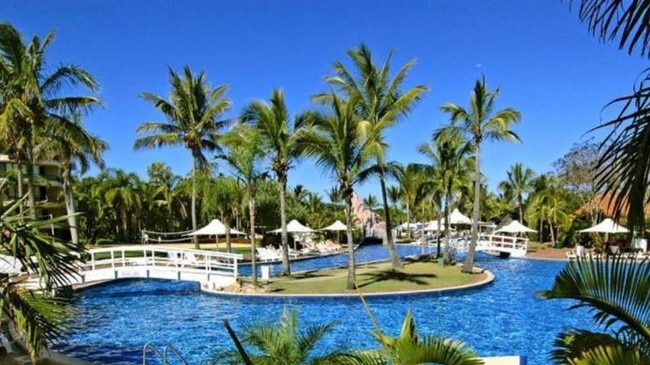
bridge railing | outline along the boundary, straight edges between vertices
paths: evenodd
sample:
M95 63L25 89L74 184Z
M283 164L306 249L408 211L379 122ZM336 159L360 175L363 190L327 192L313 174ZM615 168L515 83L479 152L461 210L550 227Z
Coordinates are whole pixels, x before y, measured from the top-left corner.
M508 249L513 250L527 250L528 238L524 237L520 237L497 234L481 234L479 238L479 242L483 243L485 247L500 248Z
M146 246L121 246L92 249L87 252L89 256L83 268L87 270L94 270L106 268L130 267L135 266L176 268L177 269L204 271L208 273L220 273L237 277L238 273L238 261L243 259L243 255L230 253L203 250L170 248Z

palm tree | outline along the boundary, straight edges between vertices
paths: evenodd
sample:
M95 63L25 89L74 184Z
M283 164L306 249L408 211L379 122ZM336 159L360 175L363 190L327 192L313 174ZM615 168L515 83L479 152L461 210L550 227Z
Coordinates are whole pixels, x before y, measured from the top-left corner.
M354 190L354 186L360 182L361 174L367 168L377 143L371 132L372 126L369 122L358 119L355 109L356 103L355 96L351 96L351 100L343 100L335 94L330 94L330 104L331 112L326 115L313 118L309 129L301 135L299 142L304 149L305 155L315 157L317 165L332 173L338 184L338 190L346 205L345 211L347 230L348 258L347 290L354 290L356 286L356 279L354 249L352 234L352 197Z
M453 195L460 187L464 183L464 179L468 176L472 163L469 157L473 151L473 145L463 138L460 133L454 133L455 129L445 129L444 128L436 131L433 135L430 143L420 145L418 151L430 160L435 172L434 176L442 190L444 203L445 228L445 248L443 256L445 262L449 262L451 259L450 228L449 221L451 206L454 200Z
M519 122L521 113L511 108L494 111L494 101L499 95L499 88L492 92L487 89L485 78L477 80L470 98L470 106L469 110L452 103L446 103L441 106L442 110L451 115L451 125L447 128L458 128L470 137L473 143L475 162L474 193L471 240L468 254L463 267L463 272L472 272L473 268L476 245L478 238L478 222L480 218L481 175L480 166L480 147L483 141L503 141L507 140L519 142L519 137L510 128L513 123Z
M81 176L88 171L91 161L104 170L105 166L102 154L108 148L108 143L95 136L91 135L81 126L81 115L78 114L70 118L72 124L62 128L62 124L56 125L47 141L48 154L54 156L54 159L60 161L60 168L63 185L63 191L72 243L76 244L79 242L77 224L77 219L72 186L73 181L72 174L73 170L78 169Z
M343 63L339 61L335 62L334 67L335 75L327 78L327 82L331 84L349 98L353 96L357 104L355 110L359 119L370 122L380 141L383 137L385 130L395 125L400 117L407 116L414 104L420 101L421 97L428 89L426 85L418 85L405 90L403 84L409 72L415 65L415 60L410 60L398 70L391 80L390 75L390 69L393 52L390 53L382 65L377 65L373 59L370 49L363 43L356 49L351 49L347 51L356 71L356 75L345 67ZM386 175L390 173L386 169L387 145L382 143L383 147L375 151L375 157L380 183L386 228L386 242L389 248L392 266L395 270L401 266L390 228L392 225L386 190ZM326 93L316 96L316 99L328 99L331 94Z
M523 209L524 205L524 194L530 193L533 189L532 183L535 176L533 170L529 168L524 169L523 164L517 161L507 172L507 180L500 183L499 188L516 198L519 211L519 219L523 224L524 217L524 213Z
M69 285L68 279L78 274L76 262L80 259L75 252L84 253L71 242L66 242L45 234L50 226L68 220L65 216L49 220L31 220L32 214L26 211L21 214L19 208L26 200L26 195L20 199L0 202L0 249L4 252L9 252L19 261L21 265L40 277L44 290L36 290L26 289L16 277L4 274L0 278L0 319L8 320L14 325L25 340L33 363L37 361L42 349L46 349L49 342L56 341L62 332L61 321L69 314L62 299L51 295L56 287ZM4 183L0 183L0 192L4 191Z
M152 93L140 93L141 98L152 103L154 107L164 114L168 122L147 121L138 126L136 132L140 137L134 142L134 150L164 147L183 146L191 152L192 158L191 172L192 178L191 209L192 223L192 229L197 230L196 213L196 186L195 173L197 169L206 165L207 160L204 154L205 150L213 152L220 150L219 133L226 125L228 121L218 120L231 106L231 100L224 97L227 85L220 85L213 89L209 86L204 70L195 76L189 66L185 66L182 75L178 75L170 67L169 72L169 79L171 86L170 100L166 100L159 96ZM199 248L198 241L194 235L195 248Z
M232 251L230 235L231 222L234 218L239 206L239 202L243 199L243 192L236 180L231 177L219 176L209 185L208 189L207 198L202 206L204 210L212 212L216 211L220 212L221 219L226 229L226 247L228 253Z
M611 129L600 145L602 154L597 164L596 177L596 190L614 195L614 219L618 220L620 216L627 215L627 222L632 231L645 232L645 222L644 207L648 201L647 187L650 178L647 173L650 169L650 148L647 139L650 129L648 114L650 110L650 69L646 69L642 73L632 93L615 99L606 106L620 106L620 111L616 117L599 125L595 129ZM626 1L620 0L580 0L579 16L582 21L587 22L590 32L603 41L618 41L618 49L625 49L629 55L638 51L643 56L650 56L650 25L646 16L649 7L647 1L637 0Z
M251 248L251 259L252 285L257 286L256 252L255 237L256 197L258 185L268 174L260 166L265 155L265 151L262 147L262 138L258 130L241 124L224 136L224 142L229 148L229 153L226 155L218 155L217 157L226 161L231 169L235 177L244 184L246 191L246 198L248 202L249 218L249 232Z
M373 335L382 346L380 350L369 352L366 356L371 359L378 357L387 360L387 364L402 365L431 364L460 365L479 365L484 363L475 353L462 342L430 335L419 335L412 314L408 311L403 322L399 337L386 336L371 315L371 319L375 327Z
M282 275L290 276L289 247L288 242L286 208L286 195L288 176L288 172L295 160L301 155L296 140L305 118L304 114L297 115L291 124L283 92L277 89L272 92L269 104L261 101L254 101L247 105L241 115L241 122L252 125L259 130L263 145L270 153L271 170L275 172L279 183L280 209L282 252Z
M647 294L650 290L650 284L647 279L650 274L650 267L647 263L631 264L621 257L613 259L603 260L579 260L568 265L557 275L551 289L537 293L542 297L548 299L571 299L579 302L570 308L587 308L593 316L594 324L603 331L597 332L581 329L571 329L558 334L551 358L557 364L650 364L650 310L650 300Z
M241 342L250 347L249 352L242 348L230 351L226 354L219 354L220 358L227 357L230 364L238 364L245 363L244 357L248 358L254 365L278 365L310 364L317 365L332 364L352 364L356 363L357 358L354 354L339 350L315 354L315 350L318 344L335 326L335 322L313 325L306 327L299 325L297 310L284 310L279 323L257 322L246 327ZM221 364L220 359L214 359L212 364ZM236 335L233 340L240 342Z
M72 65L62 65L51 68L45 57L47 48L54 38L54 33L50 32L42 40L38 37L34 36L29 43L24 43L21 34L9 23L0 23L0 101L0 140L6 153L14 160L27 165L28 203L30 207L35 207L34 184L34 166L37 159L36 150L52 130L73 134L78 131L79 126L66 116L89 111L102 104L99 98L92 96L63 96L61 92L71 86L82 86L94 92L99 88L97 81L85 69ZM30 209L33 219L37 210ZM20 176L19 184L23 183Z

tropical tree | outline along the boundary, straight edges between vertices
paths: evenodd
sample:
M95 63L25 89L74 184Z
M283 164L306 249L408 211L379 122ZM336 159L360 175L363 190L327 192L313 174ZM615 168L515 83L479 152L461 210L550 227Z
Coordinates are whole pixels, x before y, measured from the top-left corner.
M330 113L312 117L309 129L302 134L299 141L306 155L315 157L318 166L332 173L334 180L338 182L338 190L346 205L345 213L347 229L348 263L347 290L355 290L356 278L354 248L352 233L352 196L354 192L354 186L360 182L362 172L367 168L373 155L379 147L378 142L373 136L371 122L359 119L355 109L357 102L354 95L345 101L332 92L329 99Z
M79 126L67 116L87 112L101 105L100 99L94 96L64 96L63 91L70 87L82 86L93 92L100 88L94 77L82 68L74 65L62 65L52 68L46 58L48 47L54 39L54 33L50 32L42 40L35 35L29 43L25 43L20 32L8 23L0 23L0 140L4 146L2 148L13 160L27 165L28 206L35 207L34 181L35 183L34 166L38 159L37 149L43 142L43 138L53 131L70 135L79 134ZM33 220L36 215L36 209L30 209ZM22 177L17 180L22 185Z
M620 258L601 260L579 260L568 265L557 275L551 289L538 293L542 297L548 299L569 299L577 301L570 309L587 308L593 316L594 324L603 332L596 332L584 329L571 329L558 334L551 358L555 364L595 365L600 364L650 364L650 301L647 294L650 290L650 285L647 279L650 274L650 266L646 263L630 263Z
M231 100L224 96L227 89L227 85L220 85L213 89L209 85L204 71L194 76L189 66L184 66L183 75L179 75L169 68L169 79L171 86L171 92L169 100L149 92L141 93L140 97L149 102L166 116L167 122L146 121L138 126L136 132L140 137L134 142L134 150L167 147L182 146L189 150L192 156L191 174L192 178L191 208L192 224L192 229L197 230L196 213L196 183L195 174L197 169L205 166L208 162L204 154L206 150L211 152L220 151L219 135L228 122L218 119L231 107ZM200 247L194 235L195 248Z
M520 121L520 113L512 108L507 108L496 111L494 109L494 103L500 92L498 88L494 91L487 90L485 78L476 81L473 91L470 96L470 108L466 109L453 103L446 103L441 106L441 110L451 115L451 122L450 129L457 128L468 136L473 143L475 163L474 192L473 213L472 218L471 241L468 254L463 267L464 272L473 272L475 251L478 238L478 224L480 217L481 178L480 163L480 146L485 141L519 141L519 137L510 129L512 124Z
M503 190L507 194L515 197L517 202L519 212L519 219L523 224L524 216L524 194L530 193L533 189L532 183L535 175L532 169L528 168L524 168L522 163L516 162L507 173L507 180L503 181L499 184L499 188Z
M0 249L15 257L17 262L25 269L39 276L43 290L33 290L21 285L22 281L15 276L4 274L0 276L0 319L9 321L15 326L26 342L33 364L37 361L41 350L48 347L48 342L56 341L62 332L62 321L69 313L62 299L53 295L54 288L69 284L68 279L78 274L77 265L79 248L71 242L65 242L44 233L49 231L50 224L59 224L68 219L65 216L47 220L31 220L32 214L27 211L20 213L19 206L23 204L26 196L22 199L0 202ZM0 186L0 191L4 191L4 182Z
M420 101L421 97L428 89L424 84L405 89L404 82L409 72L416 64L415 60L409 61L399 69L391 79L390 71L393 52L390 52L384 63L379 65L373 60L370 49L363 43L356 49L349 49L347 53L353 64L356 73L350 70L340 61L336 61L334 65L335 74L325 80L335 87L347 97L356 102L355 111L359 119L370 122L377 137L381 140L386 130L396 124L400 118L407 115L415 104ZM390 172L386 167L387 144L382 143L383 148L375 150L375 158L380 183L386 228L386 242L389 246L392 268L400 268L401 264L395 246L391 230L392 225L386 190L386 178ZM317 99L330 98L332 94L325 93L316 96Z
M445 262L451 261L450 225L448 224L449 220L451 207L454 200L454 192L459 190L460 186L464 185L466 180L468 180L469 172L472 167L472 163L469 158L473 150L473 145L463 138L462 134L456 129L445 129L443 128L436 131L432 136L430 143L420 145L418 151L429 159L434 171L434 179L438 181L436 185L440 187L444 197L445 235L446 242L443 257Z
M632 231L645 232L644 206L648 201L647 187L649 183L650 159L650 146L647 142L647 136L650 132L649 114L650 108L650 69L646 69L641 74L637 83L630 94L615 99L606 106L620 108L618 115L612 119L601 124L594 129L609 129L609 132L600 145L600 157L598 161L596 173L596 190L612 194L614 203L615 219L627 214L627 223ZM616 41L619 49L624 49L629 55L637 52L646 57L650 55L650 23L646 20L649 7L647 1L637 0L628 1L618 0L581 0L578 9L580 19L588 24L589 31L603 41Z
M257 281L255 231L256 205L256 197L258 186L261 180L265 178L268 174L261 166L263 160L265 155L265 151L262 147L262 138L258 130L241 124L224 136L224 141L229 149L229 153L216 156L226 161L231 169L233 174L245 187L248 204L249 218L249 233L251 249L251 258L252 284L256 287Z
M555 173L559 181L572 195L579 203L578 208L586 207L586 211L593 225L597 224L600 211L597 204L587 204L596 201L601 194L597 189L596 171L598 166L598 160L600 155L599 146L593 137L581 143L575 143L565 155L553 162Z
M78 234L78 225L72 186L73 182L72 172L77 169L80 175L85 174L89 169L91 161L104 170L105 164L101 154L108 149L108 143L102 140L98 137L92 135L81 126L81 114L77 114L70 119L72 124L58 124L54 125L50 134L46 139L46 146L47 152L52 158L60 162L60 168L63 185L63 191L69 226L71 237L71 241L75 244L79 243Z
M257 322L246 327L241 342L248 347L248 351L242 346L225 354L219 354L210 364L218 364L223 363L220 358L227 358L229 364L239 364L246 363L245 358L252 364L261 365L280 365L311 364L315 365L338 364L356 364L356 355L340 350L315 353L316 348L320 341L335 327L336 323L316 324L307 327L300 325L297 310L284 310L279 323ZM239 342L239 338L235 334L233 340Z
M398 337L392 337L385 334L370 313L371 320L375 328L372 334L381 345L381 349L366 353L363 360L379 358L386 361L376 362L382 364L405 365L430 364L461 365L479 365L484 363L475 353L462 342L432 335L424 335L419 334L410 310L405 317Z
M241 121L257 128L261 136L264 148L268 150L270 159L271 169L276 175L279 185L282 252L282 275L288 276L292 273L290 269L286 209L286 195L288 176L288 172L301 153L296 142L299 131L305 119L305 114L299 114L291 121L282 90L275 89L272 93L269 104L261 101L254 101L247 105L241 115Z
M240 204L245 194L237 180L231 177L219 176L212 182L208 188L205 201L202 207L206 212L210 212L219 211L221 220L226 228L226 248L228 253L232 251L230 233L231 223L240 208ZM213 216L211 212L208 216Z

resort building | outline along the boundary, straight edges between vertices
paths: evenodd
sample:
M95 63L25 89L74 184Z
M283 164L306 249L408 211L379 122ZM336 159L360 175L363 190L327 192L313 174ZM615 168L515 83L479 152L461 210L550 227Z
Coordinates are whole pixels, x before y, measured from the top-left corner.
M35 186L34 196L37 204L37 216L41 217L57 216L65 214L65 209L62 199L63 185L60 170L60 163L56 161L42 161L34 166ZM19 188L17 182L17 175L18 167L22 165L22 177L24 182L26 179L26 166L19 164L13 160L6 154L0 154L0 183L4 183L2 194L4 198L11 199L15 199L19 197ZM23 194L26 193L27 185L23 182Z

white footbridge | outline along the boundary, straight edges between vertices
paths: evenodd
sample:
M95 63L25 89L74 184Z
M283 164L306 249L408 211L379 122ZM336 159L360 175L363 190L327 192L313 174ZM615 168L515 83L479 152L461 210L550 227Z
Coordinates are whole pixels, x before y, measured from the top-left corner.
M476 247L476 251L481 251L501 257L524 257L527 252L528 238L512 236L504 234L482 234L479 235ZM451 240L451 246L459 252L467 252L470 244L470 237L459 237Z
M121 246L116 247L93 249L87 251L87 258L85 262L80 264L78 275L70 276L66 281L73 286L129 278L150 278L192 281L199 282L203 288L216 289L223 288L235 283L238 275L238 262L243 259L243 255L213 251L149 246ZM32 282L31 286L38 287L38 282Z

